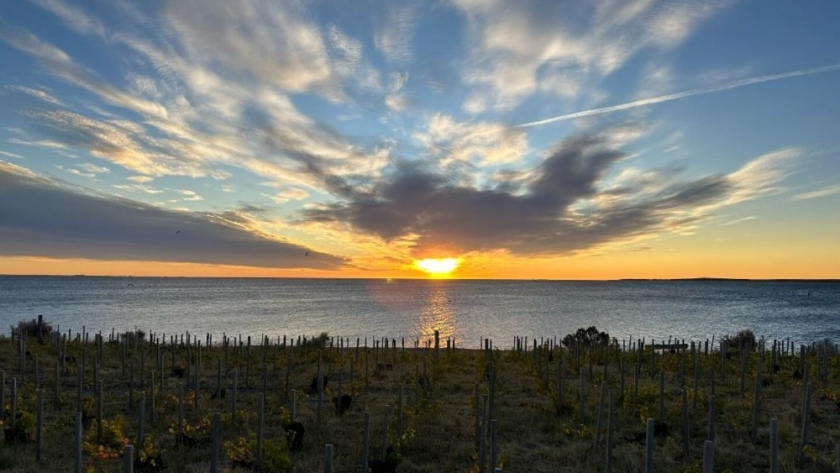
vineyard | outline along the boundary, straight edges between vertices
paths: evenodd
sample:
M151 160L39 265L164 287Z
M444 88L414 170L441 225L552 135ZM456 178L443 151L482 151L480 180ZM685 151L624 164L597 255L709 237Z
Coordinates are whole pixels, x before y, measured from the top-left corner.
M137 331L122 333L59 332L41 319L23 322L0 338L0 377L4 435L0 450L0 469L15 471L119 472L124 471L397 472L552 472L726 472L833 472L837 468L840 416L840 372L836 346L828 341L798 347L786 340L756 340L748 330L721 340L615 340L595 329L581 330L562 339L516 338L500 349L489 339L480 340L482 349L465 349L433 333L422 339L347 338L330 336L256 337L173 334Z

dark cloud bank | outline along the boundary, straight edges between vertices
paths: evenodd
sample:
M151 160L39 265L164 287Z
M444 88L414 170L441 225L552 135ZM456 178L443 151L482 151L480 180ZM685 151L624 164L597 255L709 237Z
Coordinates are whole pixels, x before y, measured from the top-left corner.
M614 241L688 224L702 217L702 212L691 212L703 206L721 202L737 190L739 186L725 175L706 176L695 180L673 183L673 176L660 175L658 186L643 181L607 191L597 188L605 175L625 154L610 147L604 135L587 135L566 139L557 145L522 184L500 183L496 188L480 189L461 185L441 174L432 172L418 164L401 164L393 175L373 185L372 190L364 192L336 192L344 201L307 211L302 215L303 222L346 223L359 232L375 234L386 240L411 234L419 235L417 250L483 251L505 249L514 254L529 255L566 254ZM344 189L333 176L327 186L337 191Z
M283 268L337 269L345 261L335 256L315 252L303 247L266 238L237 226L236 214L200 215L171 211L125 199L97 197L74 191L49 180L26 174L0 165L0 254L11 256L37 256L59 258L80 258L100 260L124 260L201 263Z

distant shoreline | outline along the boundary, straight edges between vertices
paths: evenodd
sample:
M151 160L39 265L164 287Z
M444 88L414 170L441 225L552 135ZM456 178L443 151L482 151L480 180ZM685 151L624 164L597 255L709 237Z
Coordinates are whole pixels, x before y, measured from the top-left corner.
M697 277L691 278L630 278L608 279L546 279L542 278L524 279L503 279L461 278L437 279L420 277L416 278L356 277L249 277L235 276L144 276L122 275L87 275L83 274L69 275L55 275L33 274L26 275L14 274L0 274L4 278L95 278L104 279L108 278L119 279L133 278L142 279L210 279L269 280L273 279L280 280L384 280L425 281L476 281L489 282L493 281L522 282L657 282L742 282L759 283L763 282L784 283L840 283L840 279L810 279L780 278L754 279L744 278Z

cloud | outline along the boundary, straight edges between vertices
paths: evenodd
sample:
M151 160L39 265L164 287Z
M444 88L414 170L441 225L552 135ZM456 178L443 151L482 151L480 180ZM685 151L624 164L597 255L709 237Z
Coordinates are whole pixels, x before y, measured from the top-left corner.
M137 97L123 91L103 81L94 73L76 62L64 51L26 30L10 26L0 19L0 39L19 50L28 54L39 61L48 72L73 84L91 92L113 105L131 110L144 116L166 117L167 113L166 109L156 102Z
M77 167L83 170L92 174L107 174L112 171L108 168L103 166L99 166L91 163L81 163Z
M792 197L791 200L807 200L831 196L840 194L840 185L831 185L818 190L809 192L803 193L798 194Z
M147 183L153 181L154 179L153 177L140 175L135 175L137 176L130 176L125 179L138 183Z
M608 198L617 189L606 186L607 174L628 155L612 146L616 141L606 131L598 134L580 135L563 140L545 154L541 162L525 174L510 175L512 180L487 189L465 185L416 162L401 162L397 172L372 186L373 191L350 194L343 201L306 208L301 217L304 222L350 229L363 234L372 234L386 240L410 238L414 241L413 251L419 255L460 254L473 251L506 251L516 255L564 255L662 233L686 232L717 209L757 197L771 190L786 175L784 167L788 159L799 154L799 150L781 150L759 157L732 173L701 176L691 179L670 178L630 180L623 181L623 198ZM509 182L516 182L512 191Z
M482 109L483 101L500 109L511 109L536 92L563 98L576 98L593 90L591 85L622 67L637 53L646 48L668 51L677 47L696 30L701 22L733 2L680 0L672 1L640 0L605 0L597 2L556 2L541 0L510 2L495 0L453 0L453 4L467 17L468 40L473 55L462 75L463 82L480 89L464 105L472 113Z
M60 165L55 166L59 169L74 175L87 178L94 179L101 174L106 174L110 173L110 169L89 163L82 163L70 168Z
M191 190L178 190L177 192L184 196L183 200L186 201L199 201L203 200L203 197L195 192Z
M68 27L80 34L94 34L101 37L105 37L105 28L100 21L90 16L81 9L75 6L71 5L59 0L31 0L29 1L61 18Z
M10 88L29 95L39 99L45 102L55 105L63 106L64 104L62 101L50 93L43 90L22 86L10 86Z
M472 123L458 122L448 115L439 113L430 117L425 124L425 130L414 133L414 138L432 158L438 159L443 167L455 162L470 162L476 165L511 163L520 159L527 149L527 136L519 130L507 129L500 124L483 122Z
M282 204L291 201L295 201L304 200L308 198L310 194L304 190L299 188L285 188L276 193L272 195L268 195L274 202L278 204Z
M0 155L2 155L10 158L21 159L25 159L24 157L18 154L13 153L0 150Z
M294 2L253 1L239 0L181 0L166 3L164 14L167 22L187 50L188 57L203 65L217 63L227 70L236 72L256 83L276 85L287 91L300 92L330 86L332 71L326 44L318 26L308 18L302 5Z
M312 169L329 169L329 174L360 180L378 175L388 165L390 150L396 144L382 139L353 140L300 112L290 94L309 93L333 101L352 100L347 93L360 93L359 99L400 112L410 103L403 88L408 78L407 72L392 72L387 88L382 86L379 73L365 60L363 43L335 24L320 28L308 7L292 2L250 1L218 1L216 5L190 0L167 2L152 17L120 2L112 4L122 21L109 23L109 31L100 31L103 22L59 0L36 0L39 5L54 14L71 30L107 42L108 49L120 51L113 69L124 76L106 81L64 50L19 27L0 22L0 39L37 60L46 71L67 83L94 93L114 110L88 104L66 110L26 110L23 115L31 120L33 138L22 139L20 144L82 150L135 173L151 177L173 176L210 177L222 180L233 176L227 167L239 168L283 185L293 185L325 192L330 189ZM124 186L123 190L145 192L150 189Z
M155 188L142 183L136 184L117 184L113 186L114 188L134 193L157 194L161 194L165 191Z
M117 198L108 198L82 193L7 163L0 163L0 241L4 242L0 250L3 255L85 259L178 262L285 268L338 269L343 263L342 259L297 245L272 239L248 227L247 209L217 214L193 214L167 210L135 201Z
M386 2L383 14L378 18L374 31L374 44L377 50L385 57L388 62L396 64L405 64L411 61L413 57L412 50L412 42L414 29L416 21L416 5L406 2Z

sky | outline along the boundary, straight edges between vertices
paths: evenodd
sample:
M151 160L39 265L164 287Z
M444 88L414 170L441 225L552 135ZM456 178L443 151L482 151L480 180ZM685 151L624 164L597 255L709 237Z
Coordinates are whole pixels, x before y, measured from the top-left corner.
M0 3L0 274L57 274L242 277L427 277L415 262L425 258L454 258L459 265L448 277L518 279L729 278L840 278L840 134L840 43L837 39L838 1L770 2L763 0L562 0L318 1L230 0L18 0Z

